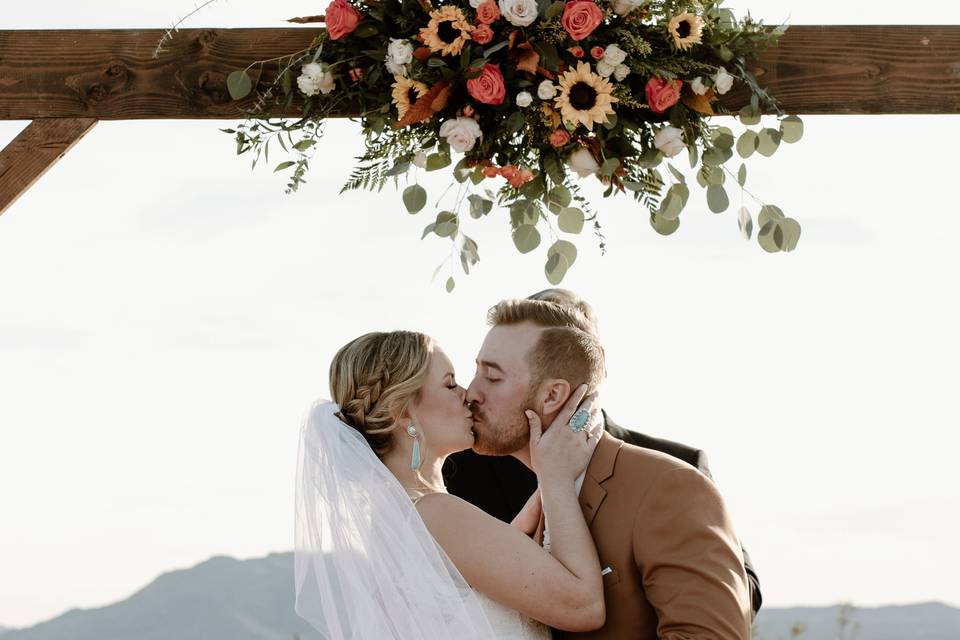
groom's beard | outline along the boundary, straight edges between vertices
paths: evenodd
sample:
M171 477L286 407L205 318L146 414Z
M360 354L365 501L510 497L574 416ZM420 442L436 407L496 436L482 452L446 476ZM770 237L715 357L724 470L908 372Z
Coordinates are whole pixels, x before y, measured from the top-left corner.
M474 426L475 439L473 450L481 455L502 456L509 455L523 448L529 444L530 433L529 424L524 412L528 408L532 407L535 395L535 389L531 389L523 403L507 416L492 417L482 408L475 405L471 406L475 419L481 424Z

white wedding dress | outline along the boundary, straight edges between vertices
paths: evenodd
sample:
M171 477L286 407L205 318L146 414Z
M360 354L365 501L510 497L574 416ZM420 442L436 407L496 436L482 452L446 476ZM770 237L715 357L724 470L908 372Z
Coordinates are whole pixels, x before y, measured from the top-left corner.
M497 640L550 640L551 632L548 627L532 619L526 617L516 611L498 603L478 591L474 590L482 608L488 619Z

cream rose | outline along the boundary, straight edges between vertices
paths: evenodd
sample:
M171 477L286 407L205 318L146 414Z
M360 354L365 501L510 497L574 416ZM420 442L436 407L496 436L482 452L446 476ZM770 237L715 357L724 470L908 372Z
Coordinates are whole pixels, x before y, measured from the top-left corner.
M611 7L616 14L623 16L627 15L633 11L646 3L646 0L613 0Z
M298 87L303 94L307 96L313 96L319 93L328 94L335 88L335 79L328 66L313 62L302 66L302 73L297 80Z
M596 173L600 168L593 155L587 148L580 148L569 156L567 163L571 170L578 174L579 177L583 178Z
M502 14L506 20L515 26L528 26L536 20L538 12L538 8L536 0L499 0L499 7Z
M556 97L557 89L551 80L543 80L538 86L538 97L542 100L551 100Z
M411 161L417 168L425 169L427 165L427 154L422 150L418 150L414 155Z
M458 117L454 119L448 120L441 125L439 135L447 140L451 147L458 152L463 153L470 151L481 136L481 131L480 126L477 121L471 118L463 117Z
M624 64L618 64L614 71L614 75L615 79L619 82L623 81L631 72L630 67Z
M602 59L596 63L596 70L599 75L605 78L609 77L615 72L616 66Z
M602 60L614 66L615 67L621 64L623 64L627 56L627 52L623 51L617 44L612 44L606 47Z
M691 87L694 92L698 95L705 95L709 89L708 85L704 83L703 77L696 77L691 83Z
M730 91L733 86L735 78L723 68L721 68L714 77L714 85L718 94L723 95Z
M533 100L532 94L526 91L523 91L517 94L516 103L518 107L524 108L529 107Z
M665 154L668 158L675 156L685 149L686 145L683 140L683 131L677 127L667 126L659 130L654 138L654 146Z

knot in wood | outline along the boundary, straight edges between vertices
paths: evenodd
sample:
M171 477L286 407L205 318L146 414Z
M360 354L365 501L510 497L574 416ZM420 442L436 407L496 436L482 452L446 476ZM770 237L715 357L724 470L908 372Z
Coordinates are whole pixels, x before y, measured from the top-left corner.
M214 43L217 39L217 34L215 30L205 29L200 32L197 38L198 43L204 48L208 47Z
M98 102L107 98L108 90L101 84L95 84L88 86L85 93L87 100Z
M206 70L201 73L198 78L198 86L200 90L201 103L205 105L218 104L223 104L231 102L226 82L226 75L215 71Z

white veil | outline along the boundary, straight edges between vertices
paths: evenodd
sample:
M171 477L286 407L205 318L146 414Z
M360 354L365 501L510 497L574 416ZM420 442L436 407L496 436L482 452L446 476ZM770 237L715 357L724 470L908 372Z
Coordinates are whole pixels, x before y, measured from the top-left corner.
M311 405L301 428L297 476L295 530L295 611L330 640L490 639L495 636L474 592L430 534L401 484L377 457L360 433L339 420L337 404L320 400Z

